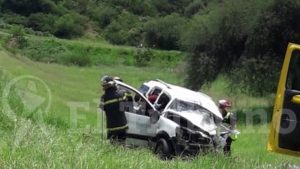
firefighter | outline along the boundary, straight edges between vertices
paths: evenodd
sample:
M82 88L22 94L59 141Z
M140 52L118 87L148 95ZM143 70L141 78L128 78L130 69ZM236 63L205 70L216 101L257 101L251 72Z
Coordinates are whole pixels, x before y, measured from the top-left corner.
M128 128L127 120L125 115L124 108L122 111L122 103L126 103L126 97L125 93L119 90L118 89L114 80L113 77L107 76L105 76L101 78L102 87L105 93L104 94L101 98L101 102L102 108L105 112L107 121L106 120L107 132L107 137L110 141L112 143L117 143L124 144L126 139L126 131Z
M231 102L227 100L223 99L224 100L219 100L219 109L223 117L223 119L222 123L226 124L229 128L230 130L234 130L236 127L236 118L233 113L229 112L228 109L230 109L232 106ZM226 140L226 145L225 145L223 150L225 155L230 155L231 153L231 146L232 142L236 140L237 139L237 135L230 135Z

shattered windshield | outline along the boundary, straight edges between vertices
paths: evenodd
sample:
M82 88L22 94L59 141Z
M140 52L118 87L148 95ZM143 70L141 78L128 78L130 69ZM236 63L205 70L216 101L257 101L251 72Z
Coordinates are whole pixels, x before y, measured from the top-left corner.
M194 103L192 103L176 99L175 99L170 106L170 109L181 114L183 116L192 122L196 125L207 131L211 131L216 129L216 125L214 121L213 114L209 111L204 108L198 104Z

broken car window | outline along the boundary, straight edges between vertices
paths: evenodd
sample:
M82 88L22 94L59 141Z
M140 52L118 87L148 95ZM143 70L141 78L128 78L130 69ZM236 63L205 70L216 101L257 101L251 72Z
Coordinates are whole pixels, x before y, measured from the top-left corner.
M214 118L211 112L210 112L201 106L195 103L192 103L176 99L171 103L170 109L180 113L183 116L187 115L190 116L194 116L195 123L199 124L203 129L208 130L214 130L216 126L214 120Z

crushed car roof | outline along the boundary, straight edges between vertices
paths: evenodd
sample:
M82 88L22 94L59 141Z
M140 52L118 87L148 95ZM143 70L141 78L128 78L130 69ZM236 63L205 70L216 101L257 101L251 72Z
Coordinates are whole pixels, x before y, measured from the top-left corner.
M190 90L190 89L185 88L175 85L169 84L160 80L153 80L143 83L148 86L152 87L156 86L161 88L164 91L173 99L177 99L193 103L200 105L211 112L216 116L222 119L224 119L223 118L218 108L215 103L210 96L207 95L203 93Z

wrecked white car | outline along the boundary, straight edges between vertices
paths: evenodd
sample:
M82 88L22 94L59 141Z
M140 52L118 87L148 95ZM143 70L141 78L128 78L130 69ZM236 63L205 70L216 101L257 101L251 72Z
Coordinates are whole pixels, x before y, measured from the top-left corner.
M132 98L132 104L125 104L124 107L129 127L127 134L126 144L137 146L151 146L157 154L163 158L169 158L173 156L187 154L195 154L222 149L225 144L225 141L227 137L232 131L223 128L221 133L220 131L220 124L223 118L216 105L210 97L202 93L193 91L177 86L169 84L159 80L146 82L142 85L139 91L124 83L116 81L118 88L129 93ZM153 93L157 96L152 104L148 99Z

